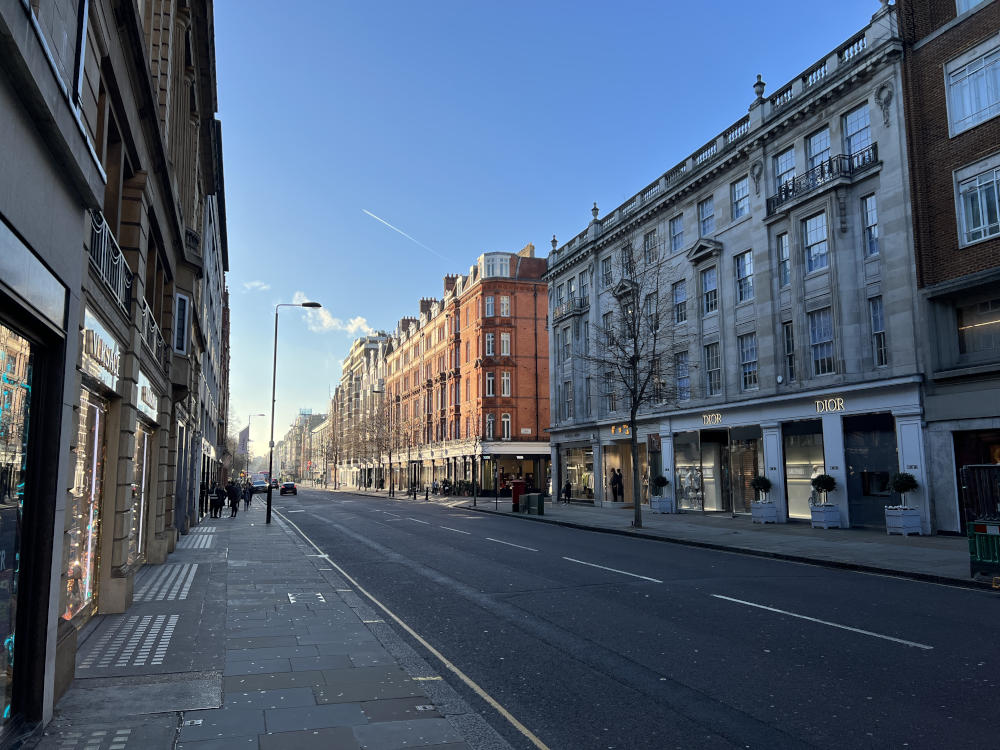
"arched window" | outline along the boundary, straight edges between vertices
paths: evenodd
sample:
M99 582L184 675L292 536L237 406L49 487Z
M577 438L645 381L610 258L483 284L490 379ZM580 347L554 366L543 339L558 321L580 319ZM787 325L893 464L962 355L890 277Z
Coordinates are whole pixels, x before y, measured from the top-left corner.
M503 414L501 419L502 425L502 440L511 440L511 418L510 414Z

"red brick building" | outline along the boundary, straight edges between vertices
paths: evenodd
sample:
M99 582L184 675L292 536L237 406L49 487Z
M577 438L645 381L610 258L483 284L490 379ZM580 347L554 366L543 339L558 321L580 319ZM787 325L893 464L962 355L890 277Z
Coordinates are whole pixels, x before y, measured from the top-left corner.
M962 532L969 513L959 491L959 473L963 465L1000 463L1000 196L1000 3L995 0L897 0L904 51L903 73L918 295L927 334L924 349L926 435L937 529Z
M547 285L542 279L546 260L534 257L534 247L530 244L518 253L487 253L479 257L467 275L446 275L442 299L425 298L420 301L419 318L403 318L384 350L385 393L392 428L389 442L394 448L390 464L394 486L431 486L435 482L470 482L475 474L482 488L493 489L495 477L502 483L517 476L539 487L547 485L549 458L547 427L549 423L547 311Z

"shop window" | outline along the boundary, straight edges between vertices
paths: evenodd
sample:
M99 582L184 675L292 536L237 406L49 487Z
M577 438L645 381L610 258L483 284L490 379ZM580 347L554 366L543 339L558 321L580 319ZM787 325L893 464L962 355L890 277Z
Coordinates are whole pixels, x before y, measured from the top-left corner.
M850 524L854 526L885 527L884 506L899 503L899 498L893 496L889 483L892 474L898 470L897 443L894 418L888 412L858 416L844 416L843 421L845 457L846 466L846 489L848 498Z
M70 621L78 615L89 616L96 601L98 576L100 536L100 511L105 469L105 427L108 405L105 400L85 388L81 392L76 443L77 447L74 485L68 499L64 537L64 550L65 580L62 599L62 617Z
M32 497L25 496L26 474L30 457L29 424L33 403L31 396L35 354L29 341L0 323L0 647L3 661L0 676L0 721L10 719L15 659L14 649L22 553L22 522L25 503L31 504Z
M992 361L1000 356L1000 297L957 306L956 315L959 349L960 355L967 361Z
M562 467L562 483L569 482L571 490L571 497L585 499L594 499L594 461L592 448L560 448L560 463Z
M826 472L821 419L805 421L787 423L782 426L785 463L785 477L788 513L790 518L811 518L809 499L812 492L811 479Z

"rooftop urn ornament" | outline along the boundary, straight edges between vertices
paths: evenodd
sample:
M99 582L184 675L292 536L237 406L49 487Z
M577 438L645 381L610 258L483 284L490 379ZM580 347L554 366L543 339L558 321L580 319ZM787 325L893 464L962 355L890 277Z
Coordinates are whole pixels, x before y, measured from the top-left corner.
M596 201L595 201L593 205L592 211L593 219L597 220L599 212L599 210Z
M551 241L551 245L554 252L555 251L557 247L557 240L555 235L554 234Z
M756 95L758 100L762 99L766 84L766 83L762 81L762 77L761 74L757 74L757 80L753 85L753 89Z

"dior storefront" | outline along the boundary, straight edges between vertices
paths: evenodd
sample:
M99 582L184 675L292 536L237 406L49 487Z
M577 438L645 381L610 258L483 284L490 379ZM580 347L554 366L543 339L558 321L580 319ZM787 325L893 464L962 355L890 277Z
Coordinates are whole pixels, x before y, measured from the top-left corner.
M731 405L709 412L680 412L661 422L664 473L671 482L666 489L679 511L749 513L754 494L749 482L760 473L772 481L771 499L778 505L778 520L810 519L811 478L821 473L835 477L838 486L827 498L840 508L841 525L884 528L884 506L898 503L888 486L893 472L904 471L914 474L921 488L907 496L910 503L921 507L924 533L930 533L931 511L923 491L926 481L919 384L916 380L897 380L874 386L851 387L799 397L770 399L766 402Z

